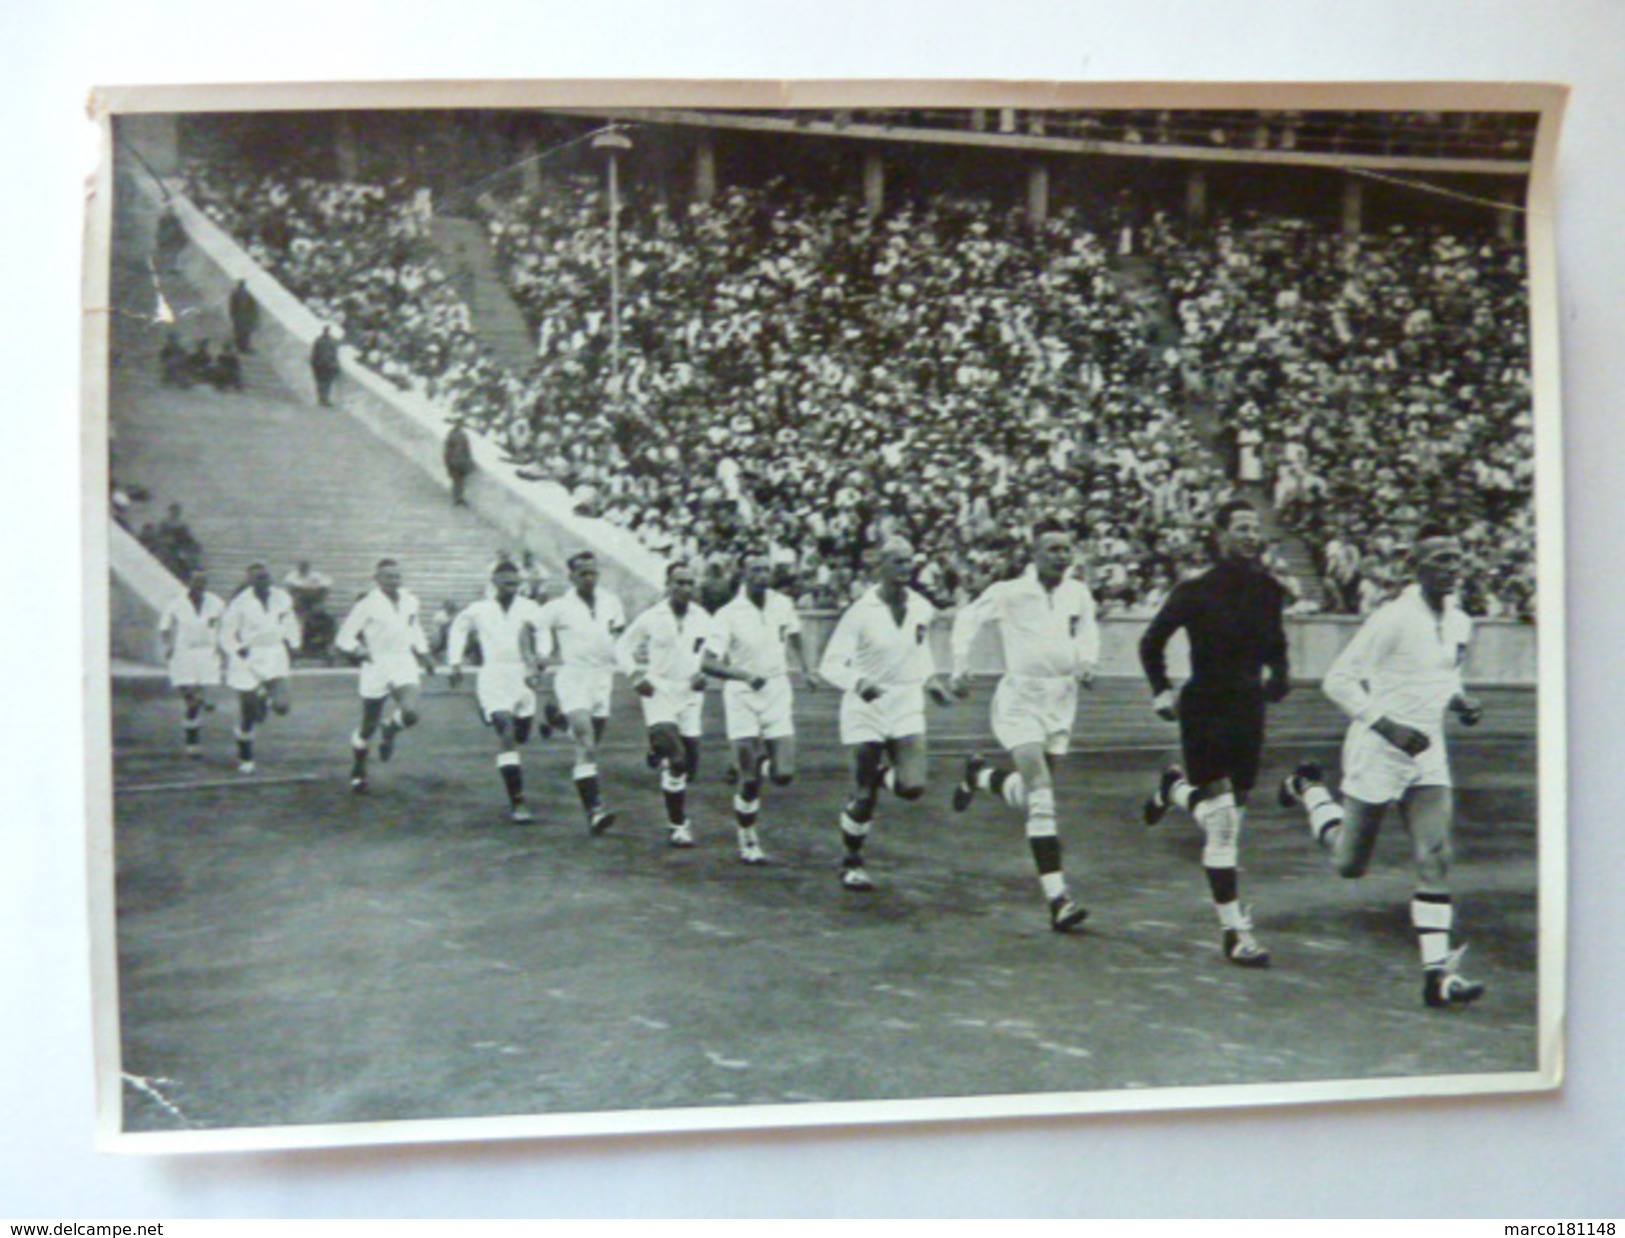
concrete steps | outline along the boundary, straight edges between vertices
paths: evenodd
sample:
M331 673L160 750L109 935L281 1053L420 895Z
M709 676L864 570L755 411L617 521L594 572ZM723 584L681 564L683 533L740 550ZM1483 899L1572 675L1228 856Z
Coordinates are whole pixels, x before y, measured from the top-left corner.
M437 216L432 222L432 235L443 271L471 311L475 332L497 360L517 375L524 376L536 365L536 341L522 314L502 280L483 225L470 219Z
M309 391L289 391L267 363L251 353L244 358L245 393L218 393L211 388L173 389L160 385L157 352L170 326L153 321L152 275L139 263L115 277L115 358L111 378L111 455L115 483L145 487L151 497L130 511L131 529L161 519L169 502L181 502L186 520L202 546L216 592L229 592L251 560L264 560L279 581L303 558L334 579L331 608L340 612L369 585L378 558L399 558L409 587L432 609L447 599L463 604L481 594L495 549L506 544L502 534L468 509L451 507L448 489L401 457L340 411L317 407ZM180 276L160 271L163 292L185 340L225 341L230 335L224 304L206 304ZM122 242L148 253L153 221L126 207L116 215Z

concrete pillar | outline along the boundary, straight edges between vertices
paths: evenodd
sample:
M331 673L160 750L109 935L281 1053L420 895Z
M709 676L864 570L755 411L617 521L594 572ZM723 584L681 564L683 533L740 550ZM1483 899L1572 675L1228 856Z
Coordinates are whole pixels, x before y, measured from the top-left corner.
M521 162L521 182L523 191L529 195L538 195L542 188L538 143L535 134L527 132L520 137L518 145L518 157Z
M1503 242L1515 241L1517 228L1517 212L1523 205L1522 195L1516 186L1505 186L1500 196L1509 208L1497 211L1497 234Z
M1364 186L1359 180L1350 179L1345 182L1342 198L1342 230L1346 238L1359 237L1363 228L1363 208Z
M157 175L167 177L177 172L179 167L179 140L178 117L172 114L128 114L115 119L115 139L125 147L136 152Z
M1206 170L1200 167L1192 168L1187 181L1186 192L1186 212L1187 224L1193 228L1202 226L1206 222L1208 206L1208 182Z
M1041 162L1030 165L1028 172L1027 212L1031 223L1034 227L1041 227L1046 223L1049 211L1050 177L1048 166Z
M878 215L884 207L885 187L885 171L883 157L879 151L870 150L865 152L863 166L863 189L865 212L872 217Z
M339 179L352 181L360 179L360 166L354 117L352 113L341 111L336 113L335 146L335 158Z
M1016 112L1014 108L1002 108L999 112L999 133L1012 134L1016 132L1017 125Z
M699 136L695 154L694 191L695 200L701 203L709 203L716 193L716 157L714 136L708 132L702 132Z

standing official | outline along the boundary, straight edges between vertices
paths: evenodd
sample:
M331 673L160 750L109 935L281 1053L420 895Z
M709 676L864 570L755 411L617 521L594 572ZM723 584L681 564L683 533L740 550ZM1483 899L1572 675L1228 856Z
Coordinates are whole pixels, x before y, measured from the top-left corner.
M625 611L618 596L599 586L599 567L592 551L581 551L566 560L573 588L541 607L538 638L550 642L558 656L553 690L568 724L574 750L572 776L592 834L603 834L614 822L616 814L604 809L597 762L597 749L610 715L612 686L616 665L616 642L626 627Z
M1479 702L1466 695L1461 677L1473 626L1453 596L1460 582L1464 556L1459 540L1441 525L1421 528L1412 553L1416 582L1372 614L1328 670L1322 689L1351 719L1342 754L1342 805L1326 789L1319 765L1305 762L1282 784L1281 803L1305 807L1312 837L1330 853L1339 876L1358 879L1367 871L1387 806L1396 803L1413 845L1418 880L1410 908L1424 974L1423 999L1429 1007L1463 1006L1483 996L1485 985L1463 978L1457 969L1466 947L1451 948L1454 910L1448 879L1452 853L1453 791L1444 730L1446 713L1454 713L1464 725L1475 726L1483 714Z
M1262 540L1259 516L1247 501L1231 500L1215 513L1216 564L1203 574L1176 586L1145 632L1139 652L1159 717L1178 722L1185 765L1169 767L1144 809L1146 824L1156 825L1171 804L1190 812L1206 838L1202 861L1222 932L1224 956L1239 967L1267 967L1271 957L1253 934L1250 915L1239 901L1237 868L1244 807L1257 778L1263 747L1267 704L1284 699L1290 689L1287 644L1283 621L1286 591L1259 563ZM1183 627L1190 644L1191 676L1176 698L1166 669L1165 650L1170 637Z
M1070 575L1076 552L1071 532L1049 525L1035 529L1033 563L1019 578L994 584L958 613L952 633L953 691L963 697L968 685L967 669L972 644L984 624L997 624L1006 668L992 699L991 722L996 741L1012 755L1014 771L989 768L979 753L969 757L952 802L956 811L965 811L978 790L988 790L1025 815L1027 837L1055 932L1066 932L1082 925L1088 912L1071 898L1064 875L1053 784L1054 762L1068 752L1080 686L1092 688L1100 648L1094 601L1086 584Z
M928 689L938 701L951 699L935 668L929 637L937 609L909 585L914 571L914 547L903 537L891 537L877 551L875 561L877 584L858 598L839 620L820 661L820 676L844 692L840 713L840 738L851 754L854 788L839 819L844 850L842 884L849 891L873 890L863 853L882 786L908 801L923 795L927 770L925 696Z
M271 710L282 717L292 709L287 683L291 667L290 651L301 647L301 631L290 594L274 584L265 564L256 562L247 569L247 585L227 604L221 618L220 645L226 657L226 683L239 695L239 724L236 735L240 773L255 773L254 736L256 726L266 721Z
M207 590L207 574L199 567L188 573L186 591L169 604L161 615L157 627L160 650L172 686L180 693L184 708L183 736L186 755L194 760L201 757L201 720L208 706L206 689L222 683L220 628L225 607L222 599Z
M339 346L330 326L324 325L320 336L314 341L310 356L310 363L319 403L323 407L330 407L332 388L340 373Z
M368 790L367 763L372 737L382 727L378 750L379 761L390 761L398 734L418 721L416 705L422 673L432 673L433 665L421 620L419 599L402 586L402 572L397 561L385 558L378 563L375 573L376 588L359 600L339 628L334 647L360 664L359 689L362 711L359 728L351 737L352 757L351 786L358 794ZM386 719L384 709L392 700L395 708Z
M694 599L698 577L689 563L677 562L667 568L667 597L642 613L621 637L617 651L621 671L626 674L640 701L649 737L651 756L658 764L668 821L668 840L673 847L692 847L695 841L686 806L686 788L698 769L706 677L703 671L704 654L712 629L711 618Z

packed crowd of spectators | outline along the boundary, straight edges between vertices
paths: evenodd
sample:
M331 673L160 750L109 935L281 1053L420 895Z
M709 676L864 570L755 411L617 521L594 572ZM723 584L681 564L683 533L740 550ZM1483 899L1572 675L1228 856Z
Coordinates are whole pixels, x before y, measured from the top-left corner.
M1335 609L1363 612L1404 581L1406 533L1424 519L1443 519L1460 527L1467 547L1466 601L1478 614L1524 615L1534 608L1533 435L1526 272L1521 247L1483 237L1467 241L1443 231L1396 228L1354 239L1298 221L1259 217L1222 223L1199 242L1184 237L1163 218L1150 231L1149 244L1181 320L1183 362L1190 375L1199 375L1235 442L1255 443L1261 476L1283 521L1308 541L1329 580Z
M779 187L725 189L712 202L670 210L655 202L626 208L620 225L621 331L618 367L608 357L606 204L596 177L559 182L545 198L516 198L493 208L490 235L513 292L538 331L537 398L514 443L545 473L574 487L586 508L631 529L659 553L729 552L764 543L804 605L843 605L861 571L861 549L895 530L911 537L922 556L921 586L945 603L958 600L1009 570L1036 519L1058 515L1091 539L1105 609L1136 607L1201 559L1195 527L1225 492L1223 476L1180 414L1176 375L1151 346L1148 313L1124 296L1099 238L1075 213L1059 212L1038 232L988 203L940 197L872 219L854 202L820 199Z
M455 419L498 441L526 476L560 482L581 512L627 528L654 552L715 562L765 547L801 606L844 606L862 579L864 549L893 531L908 535L921 553L920 585L945 605L962 600L1019 562L1034 521L1057 516L1078 528L1104 612L1144 613L1204 559L1201 528L1212 507L1247 482L1263 483L1285 521L1313 547L1333 610L1367 610L1401 582L1406 529L1424 514L1459 520L1471 552L1469 600L1480 613L1525 614L1533 607L1530 410L1524 274L1516 247L1400 229L1348 242L1331 230L1274 217L1224 222L1193 238L1160 215L1140 242L1179 321L1169 344L1146 301L1127 295L1099 235L1080 214L1062 209L1036 230L1016 211L942 195L870 216L856 203L773 186L722 189L711 202L670 206L633 195L619 216L619 351L610 349L608 208L598 176L559 177L542 196L483 200L492 244L508 286L537 333L536 364L522 375L497 364L478 339L467 307L433 257L427 196L408 187L227 175L194 165L187 192L315 312L336 322L365 365L444 404ZM1211 401L1238 450L1230 472L1192 430L1191 401Z

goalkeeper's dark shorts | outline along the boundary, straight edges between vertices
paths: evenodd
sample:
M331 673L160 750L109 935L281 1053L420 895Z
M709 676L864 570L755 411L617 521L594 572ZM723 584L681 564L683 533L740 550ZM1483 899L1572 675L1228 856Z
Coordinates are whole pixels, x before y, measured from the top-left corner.
M1229 692L1221 695L1193 692L1188 684L1179 697L1179 715L1182 750L1187 781L1199 787L1227 778L1238 795L1246 794L1256 785L1264 743L1266 708L1262 693L1242 695Z

